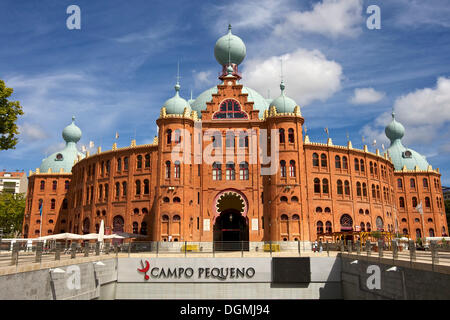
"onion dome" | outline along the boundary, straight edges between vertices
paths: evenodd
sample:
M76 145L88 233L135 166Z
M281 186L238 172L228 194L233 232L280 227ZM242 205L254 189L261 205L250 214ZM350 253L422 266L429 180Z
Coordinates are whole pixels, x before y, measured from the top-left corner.
M72 123L63 129L62 135L65 141L66 141L66 145L64 149L60 151L54 153L42 161L40 168L40 172L46 173L50 168L53 173L59 173L62 168L63 172L70 173L75 160L77 160L78 156L84 157L84 154L77 151L76 143L81 139L82 133L79 127L74 124L75 118L76 117L72 117Z
M283 80L280 85L281 93L281 95L272 101L269 107L275 106L277 113L293 113L294 109L297 105L297 103L292 99L286 96L284 92L285 86Z
M391 143L390 147L387 149L388 153L391 158L395 168L395 170L401 170L405 165L408 170L415 170L416 166L421 170L427 170L429 165L427 161L424 156L415 151L411 149L407 148L402 144L401 139L404 135L405 129L403 125L395 120L395 113L392 113L392 121L386 126L385 131L386 136L390 139Z
M230 63L238 65L243 61L246 55L246 47L244 43L241 38L232 34L231 29L231 25L229 25L227 34L218 39L215 45L214 50L214 54L217 61L220 65L227 65Z
M164 107L166 108L166 113L169 114L183 114L185 108L189 108L188 109L190 113L191 109L189 103L184 99L179 96L180 84L177 82L174 88L176 92L174 97L171 98L166 101L163 106Z

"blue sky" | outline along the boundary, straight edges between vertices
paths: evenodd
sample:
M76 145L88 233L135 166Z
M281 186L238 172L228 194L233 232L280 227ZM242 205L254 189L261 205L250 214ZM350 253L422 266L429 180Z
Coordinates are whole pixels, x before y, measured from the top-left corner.
M334 144L346 145L347 131L354 147L362 148L362 135L369 144L375 139L378 147L390 145L383 133L393 108L406 129L404 144L426 156L433 168L440 167L443 185L450 185L450 70L450 9L446 0L417 1L341 0L304 1L284 0L218 1L118 1L114 0L28 1L0 0L0 78L15 90L13 99L21 101L25 114L19 121L20 141L15 150L0 151L0 170L35 170L46 156L63 147L62 129L70 123L73 114L83 133L79 146L93 142L104 150L110 149L114 141L115 131L119 132L118 147L127 146L136 134L137 144L151 143L157 132L156 120L163 102L173 96L177 70L177 61L180 61L181 95L188 99L192 89L194 97L218 83L217 75L220 69L213 53L215 41L226 32L228 23L232 24L234 33L243 39L247 48L247 57L239 67L243 75L242 83L273 99L279 95L280 61L282 57L286 93L301 105L310 140L320 142L326 142L324 128L328 127ZM66 8L74 3L81 8L81 30L68 30L66 26ZM369 30L366 26L368 5L378 5L381 10L381 30Z

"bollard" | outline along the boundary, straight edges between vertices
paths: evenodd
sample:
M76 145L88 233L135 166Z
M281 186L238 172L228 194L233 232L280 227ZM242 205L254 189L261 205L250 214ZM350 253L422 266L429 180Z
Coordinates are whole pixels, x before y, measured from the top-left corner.
M298 250L299 256L301 256L300 243L300 241L296 242L298 243Z
M95 255L98 256L100 255L100 243L101 242L97 241L95 247Z
M327 250L326 248L327 251L327 256L329 256L329 242L327 239L326 246Z
M76 251L77 243L71 243L71 259L77 258L76 257Z
M396 241L394 240L393 239L392 244L393 260L398 259L398 246Z
M360 248L361 250L360 246L361 244L360 240L357 240L356 245L356 250L358 257L360 254Z
M371 244L370 240L366 240L366 244L365 249L367 253L367 256L370 256L371 254Z
M340 250L342 254L345 250L345 245L344 240L340 240Z
M88 257L89 255L89 243L87 243L89 242L85 243L84 250L84 257Z
M439 259L437 247L437 244L435 240L434 240L430 242L431 253L432 259L432 264L434 270L434 265L440 264L439 263Z
M19 250L20 246L18 242L15 242L13 245L11 259L11 265L15 265L18 264L19 252Z
M352 242L353 241L349 240L347 242L347 250L350 255L352 252Z
M378 246L379 258L382 258L383 256L383 242L382 240L378 240Z
M412 261L416 261L416 249L415 244L413 240L410 240L408 246L410 253L410 259L411 263Z
M56 243L55 252L55 260L60 260L61 248L61 243Z
M43 244L43 242L38 242L36 246L36 250L35 261L36 263L40 263L42 258Z

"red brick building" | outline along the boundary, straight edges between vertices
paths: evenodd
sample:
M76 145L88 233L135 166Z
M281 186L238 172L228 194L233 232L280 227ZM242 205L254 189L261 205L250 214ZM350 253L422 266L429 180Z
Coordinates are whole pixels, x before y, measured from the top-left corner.
M65 149L46 158L40 168L30 174L23 233L25 237L38 237L42 227L42 235L65 232L82 233L98 232L101 220L105 222L106 232L126 232L147 235L147 240L160 241L312 241L321 235L337 231L370 231L381 230L408 234L414 239L419 236L440 236L448 233L439 171L432 168L420 154L401 145L404 128L394 119L386 128L386 133L393 143L386 153L354 149L349 141L347 146L334 146L331 139L325 144L311 142L303 130L304 119L298 105L284 93L285 87L282 82L280 96L269 102L254 90L243 86L238 68L245 56L245 44L230 31L216 42L215 57L222 66L221 83L202 93L194 100L187 101L180 96L177 82L175 96L166 101L156 122L159 132L152 145L136 145L134 139L129 147L119 148L114 144L112 150L83 155L77 151L76 144L81 136L81 130L73 123L64 129L63 136L67 144ZM423 210L423 216L415 209L421 202Z

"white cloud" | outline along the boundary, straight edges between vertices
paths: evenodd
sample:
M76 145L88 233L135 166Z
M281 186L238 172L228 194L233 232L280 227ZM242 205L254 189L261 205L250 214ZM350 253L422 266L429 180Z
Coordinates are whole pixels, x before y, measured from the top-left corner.
M322 2L316 3L311 11L291 11L286 15L283 23L279 24L275 27L275 34L282 36L288 35L293 35L304 32L316 33L332 37L345 36L354 37L361 33L363 20L362 13L362 0L323 0Z
M342 66L334 61L329 60L318 50L309 51L304 49L299 49L291 53L286 54L282 56L275 56L265 59L251 59L245 62L245 85L255 89L264 95L270 90L272 98L278 96L280 92L279 86L280 82L280 59L283 59L283 71L284 81L286 85L286 94L297 102L301 106L307 105L315 100L325 101L341 88Z
M354 94L350 101L353 104L372 104L378 102L383 99L385 95L383 92L379 92L375 90L372 88L358 88L354 90Z
M418 27L424 25L436 25L441 27L450 28L450 22L449 18L450 12L450 8L448 4L448 0L429 0L425 1L419 0L397 0L401 6L401 9L395 19L395 23L408 27Z
M214 72L211 70L197 72L197 71L194 70L192 71L194 79L194 84L195 88L198 88L203 87L206 85L210 85L214 80L213 78Z
M429 145L438 144L442 142L449 131L450 121L450 78L440 77L437 81L436 87L420 89L397 98L394 104L395 117L397 121L401 122L405 128L405 136L403 139L404 144L411 145L421 143ZM374 138L378 137L387 140L384 134L384 128L391 120L390 113L388 112L375 119L373 123L367 125L363 128L363 132L370 135ZM442 145L441 151L446 151L448 148Z
M20 138L24 140L24 141L31 142L46 139L48 136L42 128L38 125L25 122L25 123L19 126Z

